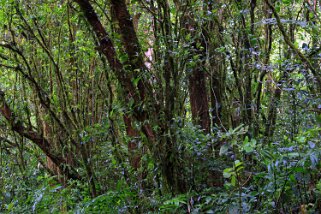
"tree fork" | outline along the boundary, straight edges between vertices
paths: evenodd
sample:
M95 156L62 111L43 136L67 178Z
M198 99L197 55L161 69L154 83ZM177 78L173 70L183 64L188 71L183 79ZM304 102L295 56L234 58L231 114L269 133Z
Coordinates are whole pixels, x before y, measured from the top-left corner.
M55 163L68 179L82 180L80 175L76 172L77 171L69 166L64 165L68 162L64 159L65 158L59 156L53 152L50 144L47 139L46 139L35 132L30 128L26 128L23 124L14 114L5 100L5 94L4 92L0 90L0 111L3 116L8 122L11 126L11 129L19 134L20 136L25 137L30 140L34 143Z

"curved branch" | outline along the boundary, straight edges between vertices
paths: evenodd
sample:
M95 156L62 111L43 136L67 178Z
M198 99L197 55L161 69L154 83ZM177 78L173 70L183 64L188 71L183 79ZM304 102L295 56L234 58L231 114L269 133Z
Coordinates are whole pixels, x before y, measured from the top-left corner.
M307 57L297 48L295 46L291 41L284 28L279 16L274 7L270 2L269 0L265 0L268 5L272 11L276 19L278 28L279 28L286 44L298 55L302 62L304 62L311 71L317 81L319 90L321 91L321 78L317 71Z
M16 132L21 136L26 138L30 140L34 143L50 158L69 179L75 179L80 180L80 176L74 169L65 166L66 161L62 156L55 154L52 147L48 141L48 140L31 129L24 126L22 122L17 118L8 105L5 100L5 94L4 92L0 90L0 112L2 115L7 121L11 126L11 129Z
M117 54L113 43L109 35L99 19L94 9L88 0L73 0L78 4L82 11L87 21L88 21L92 28L99 41L99 45L98 50L106 57L108 62L110 66L113 70L118 80L124 89L126 94L127 94L126 101L130 100L131 97L134 101L135 105L140 106L144 101L145 89L149 89L149 82L141 80L138 83L137 88L139 93L137 93L136 87L131 80L132 76L129 72L126 72L124 66L117 57ZM147 118L147 114L141 108L137 108L134 110L134 114L137 120L144 122ZM147 124L143 126L144 132L149 139L153 141L155 140L154 134L150 126ZM133 70L137 69L141 69L132 63L131 65ZM128 14L122 18L128 19ZM114 0L112 3L116 5L117 4ZM136 40L132 38L134 42ZM152 99L152 96L148 97ZM135 50L140 50L136 48ZM130 29L134 30L133 28Z

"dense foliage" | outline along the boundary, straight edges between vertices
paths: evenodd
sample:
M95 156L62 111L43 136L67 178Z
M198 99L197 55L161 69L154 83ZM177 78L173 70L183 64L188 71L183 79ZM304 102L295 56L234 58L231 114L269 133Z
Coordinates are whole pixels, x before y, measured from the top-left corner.
M321 123L321 41L319 36L321 24L321 6L318 0L124 0L92 0L0 0L0 212L9 213L248 213L321 213L321 151L320 147Z

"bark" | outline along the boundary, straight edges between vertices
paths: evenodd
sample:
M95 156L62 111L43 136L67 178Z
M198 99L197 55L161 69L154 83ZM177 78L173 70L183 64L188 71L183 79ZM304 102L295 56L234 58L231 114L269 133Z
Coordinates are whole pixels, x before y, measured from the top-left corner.
M159 102L155 102L148 78L145 74L146 68L143 61L139 44L131 18L126 6L125 1L121 0L120 1L112 0L111 5L115 11L115 16L120 27L120 32L123 45L125 51L128 56L128 60L123 64L118 60L114 46L110 38L90 3L86 0L73 0L79 5L85 16L99 40L99 46L98 48L107 59L111 68L112 68L126 95L126 102L130 101L130 99L134 100L133 117L131 123L133 123L133 119L143 122L142 131L149 141L150 150L153 152L156 159L161 159L164 174L164 178L169 182L170 188L179 189L180 183L177 178L179 175L177 171L179 167L175 161L177 158L174 150L176 149L173 143L176 142L173 138L175 134L171 134L171 125L173 112L175 112L175 99L178 89L177 74L173 68L174 66L172 56L167 55L165 61L171 63L171 69L166 69L167 74L163 77L170 79L166 82L165 93L169 95L164 103L165 107L165 116L168 120L162 122L167 124L164 126L161 125L163 132L168 134L162 145L158 146L165 146L165 154L157 154L158 149L155 149L156 141L155 134L150 123L145 121L157 120L157 114L155 109L159 109ZM164 11L164 18L168 19L164 23L164 31L166 35L170 35L170 31L171 23L168 15L168 11ZM131 80L138 77L139 74L141 78L136 87ZM166 44L170 48L171 42L170 37L166 37L168 40ZM149 106L148 113L141 107L144 106ZM163 2L158 2L162 7L166 7L167 4ZM130 122L125 120L127 124L127 129L132 129L129 125ZM131 130L126 130L130 134ZM151 117L153 114L156 118Z
M206 82L205 73L202 69L198 68L195 68L189 78L189 85L190 101L192 113L193 121L194 119L195 123L201 126L201 128L205 130L205 132L209 132L210 128L210 119L209 114L208 99L206 86Z
M126 73L121 63L117 57L116 51L108 33L106 31L99 19L94 9L88 0L74 0L80 7L85 17L91 26L99 41L99 47L96 48L103 53L107 59L110 65L114 71L116 76L126 91L130 95L136 99L135 101L138 101L134 94L135 88L131 81L130 77Z
M52 148L53 149L57 151L57 145L55 141L54 143L53 136L50 134L52 133L49 125L45 118L46 117L46 113L44 107L40 104L38 110L39 108L39 124L41 124L42 130L42 136L47 139L51 139L50 145ZM66 181L62 173L57 165L52 161L50 157L47 156L47 161L46 166L50 171L51 172L58 177L58 181L62 183L63 184L65 184L65 180Z
M164 177L166 181L172 192L179 193L185 192L186 186L184 179L184 173L181 168L176 143L177 142L176 135L176 129L172 126L173 120L176 116L179 107L177 98L179 93L179 80L177 67L175 63L175 59L173 54L174 50L173 39L173 32L176 31L175 26L172 25L170 7L168 0L162 1L158 0L158 6L162 12L160 17L163 20L160 25L161 36L163 40L164 44L166 47L166 51L163 58L164 62L163 72L164 86L164 101L165 99L164 108L165 118L163 125L162 135L164 135L163 142L165 146L163 153L162 162L162 169Z
M209 53L213 56L213 60L211 60L210 87L210 97L212 112L212 125L213 129L216 125L219 129L220 128L227 124L226 117L223 118L222 109L223 111L223 100L224 98L223 93L225 86L225 55L216 51L217 48L225 46L223 37L222 35L223 27L221 23L224 18L224 8L219 8L217 16L214 20L208 21L207 26L209 32L204 31L204 35L209 45ZM204 16L206 16L208 11L213 11L214 1L204 1ZM214 4L220 4L221 2L220 0L216 0ZM216 35L216 38L213 40L211 37L212 34Z
M275 128L276 121L277 115L277 111L278 105L280 101L281 95L281 88L276 88L274 92L274 94L271 100L269 108L268 118L265 130L265 135L268 141L272 136L273 136Z
M206 43L203 38L199 38L195 35L196 29L202 30L196 24L194 19L193 14L186 14L182 21L186 23L185 26L187 33L190 33L195 40L192 45L193 49L191 56L198 55L200 56L199 63L198 61L196 65L193 69L189 77L189 88L190 102L192 114L193 122L200 126L207 134L210 130L210 125L209 108L208 95L206 85L206 79L205 72L202 68L204 67L205 57ZM203 51L197 45L198 42L202 44Z
M213 110L212 115L213 119L212 120L213 126L217 125L219 128L222 124L222 95L221 84L221 80L218 76L220 73L219 66L216 66L216 70L213 72L211 80L211 105Z
M302 62L306 64L307 68L309 68L311 72L314 77L317 84L317 88L321 93L321 77L316 69L308 58L297 48L295 46L293 42L292 40L291 42L292 37L287 34L285 29L278 14L275 9L275 8L272 3L268 0L265 0L265 1L272 11L277 23L277 25L283 37L285 42L294 52L299 57Z
M256 126L254 130L254 135L255 137L259 135L259 133L260 127L259 122L261 111L261 98L263 83L265 77L268 72L267 68L269 66L267 66L270 60L270 56L272 48L272 40L273 42L272 33L272 25L266 25L264 26L265 36L265 41L267 41L265 45L264 46L265 55L263 63L263 65L267 67L265 68L264 67L259 76L258 85L256 93ZM272 18L272 14L268 12L268 5L265 3L263 7L265 15L268 19Z
M119 14L116 17L120 25L125 29L121 29L122 39L125 48L129 58L129 62L125 62L125 66L119 61L113 44L108 33L107 32L100 21L94 9L88 0L74 0L80 7L85 17L91 26L99 41L99 47L97 48L107 59L117 78L124 90L126 95L126 99L127 103L132 98L134 102L134 109L133 114L136 119L143 122L148 119L147 113L141 108L144 103L145 93L148 92L150 96L148 96L149 100L153 98L151 92L149 83L142 78L139 81L136 88L131 79L139 76L134 76L132 71L138 72L145 69L142 56L141 56L139 44L131 18L127 10L126 4L122 1L112 1L112 5ZM155 136L149 125L144 125L143 130L149 140L153 142L155 140ZM141 71L135 75L142 74ZM131 68L127 71L125 70L129 67Z
M129 59L125 64L133 64L135 69L143 67L141 57L139 60L135 60L135 52L141 51L138 45L133 45L139 43L136 35L136 28L138 25L138 18L134 19L132 24L130 17L130 15L126 9L126 3L119 1L117 1L112 3L111 11L112 15L112 22L118 22L118 26L115 26L115 31L120 35L122 35L122 42L124 45L125 49L123 54L127 54ZM139 153L138 149L138 145L140 138L140 136L137 130L135 130L132 123L133 119L132 115L128 114L124 114L123 118L126 129L126 135L130 138L127 147L128 148L129 160L130 165L133 169L137 171L139 167L141 159L141 155ZM141 98L144 98L145 94L144 88L141 94ZM134 70L132 66L129 66L130 70Z
M132 19L132 18L127 9L127 6L124 0L111 0L111 2L113 9L114 9L116 18L119 24L119 30L121 34L122 42L124 46L125 50L128 55L130 65L133 66L133 69L145 69L144 63L139 42L137 37Z
M243 103L244 113L243 122L249 126L249 130L251 131L253 125L252 124L253 115L252 112L252 86L251 88L252 80L252 73L253 73L250 65L253 61L251 57L251 44L248 36L247 29L247 25L246 20L243 14L241 15L242 21L242 31L241 38L240 38L245 49L240 52L241 54L240 69L243 69L244 73L244 92L245 90ZM255 21L252 18L254 19L254 14L255 2L253 5L253 1L251 1L251 21ZM253 36L254 34L254 23L251 23L251 32Z
M152 101L153 97L149 83L145 78L145 74L147 70L144 63L139 43L130 14L129 13L125 1L121 0L112 0L111 5L115 13L114 15L118 22L122 41L125 51L128 56L128 60L122 64L118 58L113 44L107 32L103 26L89 1L85 0L74 0L80 7L85 17L93 29L93 30L99 41L99 47L97 48L106 58L116 77L123 88L126 102L133 100L133 115L125 115L124 118L127 134L133 140L138 137L138 132L132 128L132 123L135 119L143 123L142 127L142 131L151 144L151 151L156 140L154 132L151 126L145 121L149 120L149 115L143 108L143 106L147 106L152 107L148 110L152 112L157 101ZM130 158L130 163L134 169L138 169L141 157L135 154L138 146L133 141L128 144L129 152L134 155ZM139 77L143 77L137 82L137 88L131 80ZM145 104L145 100L150 101L150 105ZM146 96L147 93L150 96Z
M124 120L126 128L126 132L130 139L128 143L128 152L130 153L129 162L130 160L130 165L136 170L138 170L140 164L141 158L140 154L137 154L139 135L139 133L133 128L132 123L131 117L127 115L124 115Z
M26 138L30 140L38 146L51 160L54 164L58 166L60 170L64 173L68 179L74 179L81 180L81 176L77 173L75 169L72 168L66 164L68 162L62 156L55 154L50 144L47 139L37 133L30 128L26 128L23 124L14 114L5 100L5 96L4 92L0 91L0 111L2 115L8 122L11 126L11 129L16 132L21 136Z

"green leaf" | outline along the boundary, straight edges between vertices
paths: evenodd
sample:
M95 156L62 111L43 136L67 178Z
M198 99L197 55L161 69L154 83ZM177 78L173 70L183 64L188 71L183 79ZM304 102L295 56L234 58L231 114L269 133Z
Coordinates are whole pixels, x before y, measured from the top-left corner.
M229 148L228 144L223 144L220 149L219 155L221 156L226 154Z
M236 177L234 176L232 176L231 180L231 184L234 186L236 186Z
M237 167L242 165L242 162L239 160L237 160L234 162L236 168Z
M231 168L227 168L225 169L224 169L223 173L223 177L226 178L230 178L233 173L233 169Z
M133 79L133 83L137 88L138 83L141 79L141 77L136 77L138 78Z
M127 54L123 54L121 55L120 55L119 59L121 63L125 63L124 62L128 61L128 55Z
M317 114L319 115L316 115L316 120L320 125L321 123L321 114Z
M7 210L10 211L11 211L14 206L14 203L12 201L9 205L8 203Z
M282 0L282 2L286 5L287 5L291 4L292 0Z
M254 150L251 146L247 145L244 146L244 150L246 153L250 153L254 151Z
M304 136L299 136L297 139L298 142L301 143L305 143L306 139L306 137Z
M291 158L295 158L300 156L301 155L297 152L292 152L287 155Z
M250 153L253 152L256 146L256 141L255 139L251 139L251 141L249 142L247 137L246 137L243 144L243 149L246 153Z
M234 163L235 167L235 171L238 172L239 172L244 168L243 164L244 163L238 160L237 159Z

